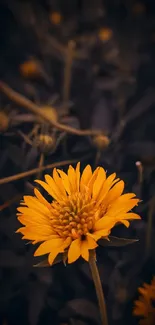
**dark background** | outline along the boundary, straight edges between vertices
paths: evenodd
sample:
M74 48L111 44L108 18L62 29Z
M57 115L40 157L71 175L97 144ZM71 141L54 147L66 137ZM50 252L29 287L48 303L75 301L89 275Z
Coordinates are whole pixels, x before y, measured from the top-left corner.
M138 243L124 247L105 248L101 247L97 249L97 261L106 298L109 320L109 324L138 324L138 320L132 314L134 300L138 297L137 289L144 281L149 283L155 273L154 226L155 162L155 1L110 1L92 0L26 1L6 0L0 2L0 79L11 87L43 108L52 100L57 112L67 109L64 114L67 118L65 122L77 130L100 129L109 141L102 138L102 144L92 136L80 136L68 133L64 140L57 144L52 152L40 144L24 142L23 134L29 134L38 121L35 116L0 92L0 179L32 169L38 166L41 153L44 153L44 165L71 159L81 160L82 168L89 162L93 168L100 164L106 169L108 174L115 171L126 182L126 191L134 191L142 201L136 212L142 216L142 221L134 221L128 230L121 226L113 234L122 237L139 239ZM52 325L63 324L75 325L100 324L99 315L94 287L88 265L82 259L66 267L61 263L50 267L33 267L39 260L33 258L34 247L21 240L20 235L15 233L19 226L16 217L16 209L23 194L33 194L35 174L0 185L0 310L1 324L10 325ZM76 43L75 56L72 62L72 72L69 96L66 104L63 97L64 87L65 52L71 39ZM26 67L23 73L20 65L31 60L40 66L31 74ZM56 142L62 132L43 126L41 122L40 133L46 130ZM55 12L59 13L60 23L56 24L52 16ZM140 165L135 163L140 161Z

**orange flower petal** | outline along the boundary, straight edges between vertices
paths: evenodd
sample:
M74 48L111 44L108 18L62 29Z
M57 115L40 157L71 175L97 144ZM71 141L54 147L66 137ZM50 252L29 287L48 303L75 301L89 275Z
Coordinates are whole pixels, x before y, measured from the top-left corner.
M43 196L37 188L34 188L34 192L38 200L43 204L49 208L50 208L51 205L50 204Z
M62 196L67 197L66 191L63 185L63 183L61 177L59 177L58 173L56 169L57 168L54 168L53 173L53 178L55 183L59 189L59 192L60 190Z
M91 193L92 193L93 186L98 174L100 167L97 167L93 173L92 176L89 180L87 185L88 189L88 192Z
M21 230L23 234L25 234L29 232L30 230L30 232L35 234L36 232L38 235L42 235L51 236L49 235L53 234L52 228L48 225L43 225L45 226L39 225L31 225L31 226L19 228L21 233Z
M49 208L40 202L37 198L30 196L26 196L22 197L24 198L25 205L27 205L27 207L34 210L35 211L39 212L39 213L41 212L46 215L49 214Z
M130 220L131 219L132 220L137 219L141 219L141 218L138 214L134 213L130 212L132 213L126 213L126 218Z
M77 190L79 193L80 179L80 162L78 162L76 168L76 182Z
M62 180L63 185L66 191L70 196L71 193L71 189L69 179L67 175L62 171L58 169L59 170L57 170Z
M68 169L68 177L70 185L70 186L72 193L76 193L77 191L77 175L75 169L70 165Z
M128 228L130 224L129 221L125 220L120 220L120 223L124 224L127 228Z
M129 194L124 194L114 201L108 209L108 214L114 214L116 215L121 212L127 212L133 208L140 200L132 197L135 197L135 194L131 193L127 193Z
M107 230L111 229L115 223L115 219L107 216L105 216L103 217L96 222L94 226L94 230L103 230L101 229Z
M35 182L42 186L46 192L47 191L56 201L58 197L57 195L53 190L46 182L39 180L35 180Z
M18 215L18 219L23 225L32 226L30 225L34 226L33 225L35 226L40 225L42 226L43 224L51 226L50 225L50 223L48 219L43 216L37 215L37 218L36 216L32 214L32 217L31 217L27 215L22 215L22 213L19 217Z
M114 185L112 189L111 188L108 194L107 200L107 204L109 204L113 201L114 201L119 197L121 196L124 190L124 181L119 181L118 183Z
M43 222L43 219L46 223L48 219L49 222L50 212L49 210L48 213L49 214L45 214L42 212L41 214L41 210L37 211L34 210L30 208L26 207L20 207L16 209L20 212L20 217L21 215L21 214L27 216L28 216L33 219L36 219L36 223L38 218L39 219L42 219Z
M48 240L51 236L51 234L49 235L42 233L44 234L41 234L37 233L37 229L35 233L33 229L32 231L30 227L21 227L23 228L19 228L16 232L16 233L20 233L24 235L22 238L25 239L34 241L39 242Z
M57 202L58 201L62 198L62 193L58 186L56 184L53 179L50 175L46 174L45 177L46 182L52 190L54 195L53 197L56 198Z
M52 239L48 240L41 244L36 251L35 250L34 256L37 256L44 255L51 252L56 248L58 249L59 248L63 245L64 240L59 237L60 238Z
M83 171L82 175L81 176L80 185L80 189L82 192L84 188L85 189L87 187L88 183L90 180L92 176L92 170L90 165L87 165Z
M68 262L69 264L74 262L80 257L81 253L81 242L80 238L75 240L71 243L71 244L68 251Z
M48 257L48 261L50 265L52 265L55 259L59 253L63 253L65 251L61 248L62 249L55 247L54 247L52 251L52 253L51 251Z
M112 187L114 179L115 179L116 175L116 173L114 173L110 175L105 181L99 195L98 200L98 204L103 201L111 187Z
M89 257L88 244L87 240L83 240L82 242L81 240L81 255L83 258L84 259L87 261L89 260Z
M87 236L88 249L95 249L98 245L94 239L95 238L92 238L91 234L88 233Z
M94 180L93 189L93 199L97 200L95 199L97 199L100 192L106 179L106 174L105 170L101 167L100 166L95 182Z
M98 230L93 232L95 233L91 234L93 238L97 241L102 238L108 238L106 237L110 234L111 230L112 229L105 229L101 230Z

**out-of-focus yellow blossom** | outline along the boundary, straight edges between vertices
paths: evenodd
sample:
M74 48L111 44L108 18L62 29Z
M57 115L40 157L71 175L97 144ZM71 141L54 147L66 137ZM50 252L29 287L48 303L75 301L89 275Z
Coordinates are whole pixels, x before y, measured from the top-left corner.
M134 302L135 307L134 305L133 315L138 316L143 318L139 321L139 325L154 325L155 323L155 307L153 306L153 302L155 302L155 277L154 277L150 285L145 283L144 282L143 287L139 287L138 292L139 290L140 295L139 299Z
M52 12L50 15L50 19L51 23L53 23L55 25L59 25L61 22L62 21L62 17L60 13L58 12Z
M101 28L98 33L98 36L101 41L108 41L112 38L113 34L113 31L109 28Z

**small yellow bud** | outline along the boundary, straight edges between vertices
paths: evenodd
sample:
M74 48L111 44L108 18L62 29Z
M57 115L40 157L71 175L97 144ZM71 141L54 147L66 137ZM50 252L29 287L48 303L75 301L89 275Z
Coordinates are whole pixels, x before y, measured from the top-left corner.
M19 67L20 72L23 77L28 78L33 78L40 77L41 75L41 71L39 63L35 59L31 59L29 60L28 60L21 64Z
M7 130L9 126L9 118L5 112L0 111L0 132L4 132L7 131Z
M98 33L99 39L102 41L108 41L112 38L113 34L113 31L109 28L101 28Z
M54 12L50 14L50 19L51 23L53 23L55 25L59 25L61 23L62 19L62 17L60 13L58 12Z
M102 150L108 146L110 142L109 138L107 136L100 134L102 135L98 135L93 138L93 143L97 149Z

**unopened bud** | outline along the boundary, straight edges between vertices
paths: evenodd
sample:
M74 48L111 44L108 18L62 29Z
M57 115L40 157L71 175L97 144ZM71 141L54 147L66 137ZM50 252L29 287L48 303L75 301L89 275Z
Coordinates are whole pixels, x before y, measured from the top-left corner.
M97 149L102 150L108 146L110 142L109 138L106 136L101 134L99 135L98 135L93 138L93 143Z

